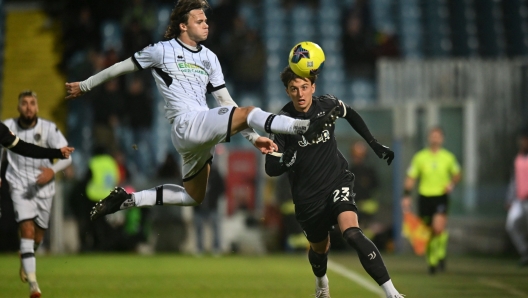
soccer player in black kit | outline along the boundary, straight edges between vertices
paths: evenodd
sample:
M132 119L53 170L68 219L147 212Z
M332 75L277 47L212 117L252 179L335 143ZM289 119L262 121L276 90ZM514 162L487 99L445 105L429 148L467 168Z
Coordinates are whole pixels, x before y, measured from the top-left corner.
M388 298L398 298L403 297L393 285L378 249L363 233L359 226L353 189L354 176L348 169L348 163L337 147L333 125L328 125L314 142L310 142L300 135L292 135L272 134L270 138L278 145L279 152L283 152L281 157L270 155L266 156L266 173L270 176L277 176L288 172L295 208L296 218L303 229L310 244L308 257L316 278L316 297L330 297L327 276L327 257L330 246L328 231L337 223L344 238L356 250L361 263L365 270L382 288ZM304 78L298 76L287 66L280 75L291 101L282 108L281 114L300 119L309 119L337 111L338 116L346 119L356 132L362 136L378 156L387 160L389 166L395 155L388 147L382 145L374 138L358 113L332 95L314 96L316 77Z

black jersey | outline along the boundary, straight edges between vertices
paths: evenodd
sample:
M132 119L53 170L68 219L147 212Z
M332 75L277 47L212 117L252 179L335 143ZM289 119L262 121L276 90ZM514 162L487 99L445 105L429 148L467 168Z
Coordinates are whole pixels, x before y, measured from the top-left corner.
M276 143L279 148L279 152L284 152L285 148L293 146L297 150L296 161L288 172L289 178L294 204L307 203L326 198L329 192L333 191L335 184L340 182L343 178L343 175L348 168L348 163L337 147L334 131L335 126L331 125L323 130L321 136L316 142L309 144L302 135L271 134L270 138ZM296 111L291 101L284 106L280 113L298 119L313 119L320 113L325 113L330 111L334 107L339 106L342 114L345 108L338 99L331 95L325 95L323 96L313 97L313 101L309 110L305 113ZM271 175L269 169L280 167L278 157L268 155L266 158L266 172Z

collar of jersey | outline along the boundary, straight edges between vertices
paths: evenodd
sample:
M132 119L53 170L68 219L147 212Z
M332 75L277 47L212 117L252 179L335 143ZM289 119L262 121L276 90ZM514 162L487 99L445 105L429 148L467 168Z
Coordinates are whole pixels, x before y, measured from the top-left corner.
M186 49L186 50L191 52L193 53L197 53L201 51L202 50L202 46L199 44L197 44L197 50L193 50L189 48L188 47L187 45L179 41L178 38L174 38L175 41L182 46L182 48Z
M36 127L39 121L39 117L37 117L36 121L34 126L26 128L22 127L22 125L20 125L20 117L18 117L16 121L17 126L21 129L24 130L30 130Z
M296 110L293 104L294 103L290 101L293 113L292 113L296 118L300 118L309 119L314 115L316 108L318 100L317 99L314 95L312 98L312 103L308 111L306 112L300 112Z

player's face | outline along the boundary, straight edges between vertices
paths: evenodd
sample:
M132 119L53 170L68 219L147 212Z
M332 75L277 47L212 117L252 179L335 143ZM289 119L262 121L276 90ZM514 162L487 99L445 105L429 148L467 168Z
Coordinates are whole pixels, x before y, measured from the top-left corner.
M206 40L209 32L208 30L209 26L207 23L207 19L202 9L196 9L189 12L189 16L187 24L183 24L182 32L186 32L189 38L193 41L197 43Z
M298 78L293 80L288 83L288 87L286 88L286 92L292 101L294 106L297 111L302 112L307 112L312 104L312 97L315 91L315 84L312 84L309 78L305 80Z
M24 118L24 120L32 121L33 120L37 117L38 109L38 104L36 98L32 96L26 96L19 100L18 110L20 114L20 117Z
M434 130L430 132L429 137L429 143L431 147L433 147L438 148L442 146L444 139L443 133L441 131L437 130Z

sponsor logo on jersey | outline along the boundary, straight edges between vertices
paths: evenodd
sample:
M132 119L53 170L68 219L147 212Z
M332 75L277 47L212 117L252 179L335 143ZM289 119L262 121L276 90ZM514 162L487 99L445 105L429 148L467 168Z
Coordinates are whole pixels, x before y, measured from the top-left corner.
M202 62L206 69L209 70L211 66L210 62L207 60L203 60Z
M305 137L303 135L302 137L302 141L300 141L298 142L299 146L304 147L309 146L307 145L317 144L321 142L327 142L330 138L330 133L328 130L324 130L319 137L315 141L310 143L306 141Z
M228 112L229 109L224 107L224 108L219 109L218 114L221 115L222 115Z
M201 67L195 64L188 63L184 62L178 62L177 64L180 71L186 73L192 73L197 74L208 75L208 73Z

